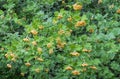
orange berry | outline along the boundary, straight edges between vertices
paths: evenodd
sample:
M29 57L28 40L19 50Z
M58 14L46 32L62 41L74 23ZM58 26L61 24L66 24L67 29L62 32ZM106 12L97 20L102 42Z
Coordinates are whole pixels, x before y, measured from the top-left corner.
M20 76L25 76L25 74L23 73L19 73L22 75Z
M38 52L42 52L42 48L38 47L37 50Z
M58 15L57 19L61 19L63 16L62 15Z
M48 43L47 46L49 48L53 47L52 46L52 43Z
M84 52L90 52L92 51L85 48L81 51Z
M64 30L59 30L58 33L59 35L63 35L65 33Z
M12 68L12 65L11 64L7 64L8 69L9 68Z
M49 54L53 54L54 50L53 52L53 49L49 49Z
M70 17L66 20L69 22L73 21L72 20L72 18Z
M24 64L28 67L32 65L28 62Z
M25 42L29 42L29 39L28 38L24 38L23 41Z
M42 30L44 29L44 26L40 25L42 26L39 26L39 29Z
M70 33L72 33L74 31L70 29Z
M14 58L10 59L15 62L17 60Z
M109 6L110 9L114 8L114 4L113 4Z
M70 66L68 66L64 69L67 70L71 70L74 69Z
M66 44L64 41L63 43L61 42L57 44L57 47L61 49L62 47L63 49Z
M120 10L119 8L116 12L116 13L120 14Z
M98 4L102 3L102 0L98 0Z
M8 58L8 54L5 54L5 57Z
M71 53L70 54L70 55L74 56L78 56L81 55L77 52L73 52Z
M39 73L40 71L40 69L38 68L34 70L36 71L34 72Z
M64 2L66 1L62 1L62 4L66 3Z
M15 57L15 54L11 53L10 55L12 58Z
M36 43L38 42L34 41L32 43L34 46L38 44Z
M42 62L45 61L41 58L37 58L38 61Z
M81 10L82 9L82 5L78 5L76 2L73 6L73 9L76 10Z
M72 71L72 74L75 75L75 76L80 74L80 72L76 70Z
M98 69L94 66L90 66L91 69L95 70Z
M81 27L86 25L86 22L84 21L78 21L75 25L75 27Z
M83 63L81 66L85 67L89 65L87 63Z
M59 37L57 37L56 40L57 43L61 43L61 38Z
M31 32L33 35L37 35L39 33L35 30L31 30Z

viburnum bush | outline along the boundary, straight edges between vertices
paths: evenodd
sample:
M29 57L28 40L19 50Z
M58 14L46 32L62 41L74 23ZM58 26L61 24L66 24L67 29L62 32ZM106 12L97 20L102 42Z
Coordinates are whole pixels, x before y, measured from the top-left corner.
M0 79L119 79L120 77L120 0L54 0L48 0L48 4L46 0L38 1L40 0L25 0L27 1L21 0L1 0L0 4L5 3L2 7L0 11L0 20L1 18L0 27L0 36L4 38L0 38L0 54L1 52L0 59ZM44 8L38 5L44 6L49 5L48 7ZM20 4L20 2L23 3L24 4ZM19 9L20 6L20 11Z

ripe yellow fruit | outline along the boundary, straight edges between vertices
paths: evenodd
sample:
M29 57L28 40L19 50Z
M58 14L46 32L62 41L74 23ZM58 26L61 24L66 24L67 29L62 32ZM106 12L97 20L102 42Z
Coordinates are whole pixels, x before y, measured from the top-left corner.
M29 39L28 38L24 38L23 41L25 42L29 42Z
M94 66L90 66L91 69L95 70L98 69Z
M49 49L49 54L53 54L54 50L53 52L53 49Z
M66 20L69 22L73 21L72 20L72 18L70 17Z
M38 44L36 43L38 42L34 41L32 43L34 46Z
M23 73L19 73L22 75L20 76L25 76L25 74Z
M33 35L37 35L39 33L35 30L31 30L31 32Z
M57 18L57 19L61 19L63 17L60 13Z
M49 48L53 47L52 46L52 43L48 43L47 46Z
M61 43L57 43L57 47L61 49L65 47L66 43L64 42L59 42Z
M61 38L59 37L57 37L56 40L57 43L61 43Z
M42 48L38 47L37 50L40 54L42 52Z
M66 1L62 1L62 4L66 3L64 2Z
M64 69L67 70L71 70L74 69L70 66L68 66Z
M17 60L14 58L10 59L15 62Z
M114 4L113 4L109 6L110 9L114 8Z
M12 65L11 64L7 64L8 69L9 68L12 68Z
M83 51L81 52L90 52L92 51L85 48L81 50Z
M13 59L15 56L15 54L11 53L10 55Z
M70 54L70 55L74 56L78 56L81 55L77 52L73 52L71 53Z
M63 30L59 30L58 33L60 35L62 35L66 32Z
M28 62L24 64L28 67L32 65Z
M82 9L82 5L78 5L76 2L73 6L73 9L76 10L81 10Z
M8 54L5 54L5 57L8 58Z
M116 12L116 13L120 14L120 10L119 8Z
M70 29L70 33L72 33L74 31Z
M81 27L86 25L86 22L84 21L78 21L75 25L75 27Z
M34 70L36 71L34 72L39 73L40 71L40 69L38 68Z
M39 29L42 30L44 29L44 26L40 25L42 26L39 26Z
M72 74L75 75L75 76L80 74L81 73L77 70L72 71Z
M102 3L102 0L98 0L98 4Z
M94 29L90 28L92 29L89 29L89 32L92 33L94 32Z
M41 58L37 58L38 61L42 62L45 61Z
M87 63L83 63L81 66L85 67L89 65Z

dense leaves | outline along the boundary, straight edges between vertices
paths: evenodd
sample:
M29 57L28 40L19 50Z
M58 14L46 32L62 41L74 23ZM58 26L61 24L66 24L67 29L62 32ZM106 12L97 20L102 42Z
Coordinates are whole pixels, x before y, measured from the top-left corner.
M118 0L0 0L0 58L0 79L120 79L120 56L119 54L120 48L120 1Z

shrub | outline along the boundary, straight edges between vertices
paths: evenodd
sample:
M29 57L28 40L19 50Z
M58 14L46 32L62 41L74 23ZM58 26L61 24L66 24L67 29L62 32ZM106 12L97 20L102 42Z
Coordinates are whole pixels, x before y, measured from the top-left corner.
M3 0L4 5L5 9L0 11L2 22L1 20L1 25L0 32L4 38L2 38L0 46L1 48L0 53L1 51L0 60L1 58L0 67L0 72L1 79L58 79L118 79L120 78L119 74L120 70L120 61L119 63L120 57L119 53L120 49L120 26L119 22L120 14L120 10L119 12L120 7L119 5L120 1L116 0L112 1L113 0L78 0L77 2L73 0L59 0L55 2L54 0L50 2L52 4L45 4L43 0L43 3L39 2L39 0L33 1L26 0L25 2L20 0L9 0L5 1ZM47 5L54 7L53 5L57 3L58 7L53 10L48 10L51 8L47 6L46 11L43 7L39 9L39 5L42 4L42 6ZM8 25L12 25L9 28ZM25 4L20 4L20 2L23 3ZM3 33L6 34L4 37ZM6 19L3 19L3 15L4 17ZM17 7L20 6L20 9ZM6 26L7 27L1 27ZM8 5L5 4L10 4Z

